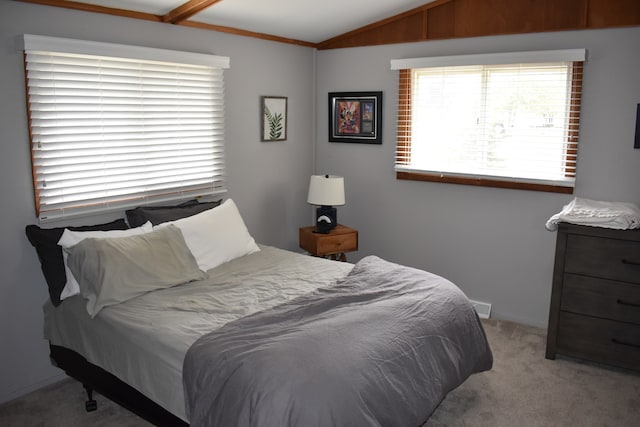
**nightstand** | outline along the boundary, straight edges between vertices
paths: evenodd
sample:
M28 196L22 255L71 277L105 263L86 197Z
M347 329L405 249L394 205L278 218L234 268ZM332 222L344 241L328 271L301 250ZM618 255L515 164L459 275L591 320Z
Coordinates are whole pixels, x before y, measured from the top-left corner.
M318 233L314 232L316 226L301 227L299 230L299 246L314 256L323 257L329 257L334 260L346 261L346 252L355 251L358 249L358 231L352 228L339 224L327 234Z

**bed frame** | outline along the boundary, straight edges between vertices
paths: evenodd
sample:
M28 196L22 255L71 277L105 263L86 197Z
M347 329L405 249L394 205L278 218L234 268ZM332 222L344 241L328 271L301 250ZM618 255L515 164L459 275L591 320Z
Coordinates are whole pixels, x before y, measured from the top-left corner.
M188 426L189 424L166 410L135 389L103 369L90 363L81 355L67 348L50 344L50 357L53 364L63 370L69 376L79 381L87 391L88 399L85 403L85 409L89 412L97 409L97 404L92 395L94 390L118 404L157 426Z

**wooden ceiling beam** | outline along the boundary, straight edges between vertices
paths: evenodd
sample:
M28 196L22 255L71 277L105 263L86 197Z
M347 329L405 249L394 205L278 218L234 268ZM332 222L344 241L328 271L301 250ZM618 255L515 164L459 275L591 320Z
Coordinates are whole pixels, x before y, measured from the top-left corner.
M223 0L190 0L185 3L175 8L161 17L162 22L174 24L178 24L186 20L205 9Z
M161 17L157 15L123 9L114 8L77 2L66 0L18 0L25 3L31 3L77 10L118 16L151 21L161 22Z
M277 36L245 30L237 28L205 23L188 20L178 23L177 25L208 30L225 33L271 41L314 48L317 47L315 43L294 39Z
M163 20L163 16L152 14L88 4L67 0L16 0L20 2L37 4L77 10L145 20L159 22L168 22ZM249 31L235 28L183 20L176 20L175 24L188 27L203 29L243 36L308 47L316 47L315 43ZM221 0L209 1L209 6ZM183 7L194 2L187 2L180 7ZM203 6L201 11L207 6ZM201 0L197 3L203 3Z

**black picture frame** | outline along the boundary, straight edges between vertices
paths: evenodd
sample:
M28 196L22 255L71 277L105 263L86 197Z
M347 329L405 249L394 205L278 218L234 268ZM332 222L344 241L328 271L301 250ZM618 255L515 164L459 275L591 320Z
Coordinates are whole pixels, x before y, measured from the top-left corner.
M329 142L361 143L368 144L382 144L382 91L374 91L370 92L328 92L329 138Z
M640 102L639 104L637 104L636 120L635 139L634 148L636 149L640 149Z

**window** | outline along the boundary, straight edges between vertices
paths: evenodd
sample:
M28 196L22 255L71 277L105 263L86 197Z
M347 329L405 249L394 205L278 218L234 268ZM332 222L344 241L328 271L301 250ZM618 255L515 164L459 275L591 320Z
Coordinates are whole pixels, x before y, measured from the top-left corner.
M223 69L229 66L229 58L210 55L36 36L25 35L25 68L36 213L41 221L119 209L161 201L174 200L225 192L224 155L224 100Z
M584 50L570 50L392 60L392 69L399 69L399 93L396 161L395 166L397 178L568 193L572 193L575 181Z

